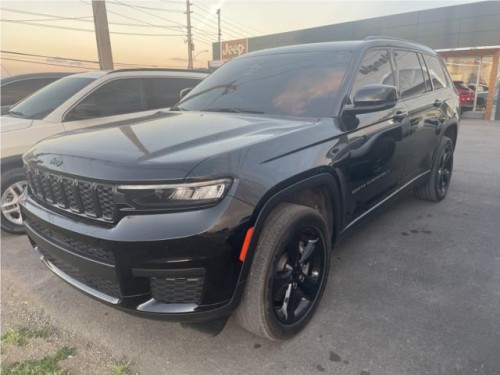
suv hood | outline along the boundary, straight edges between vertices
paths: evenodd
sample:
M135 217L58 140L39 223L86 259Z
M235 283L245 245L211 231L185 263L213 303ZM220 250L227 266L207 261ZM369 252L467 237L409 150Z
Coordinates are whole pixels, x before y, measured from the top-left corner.
M99 180L122 182L129 181L149 181L182 180L198 164L211 157L247 147L255 143L312 126L316 120L274 118L260 115L196 112L170 112L159 118L124 124L109 124L104 127L70 133L47 140L37 145L24 155L25 162L31 165L37 165L64 173Z
M0 120L0 124L1 133L12 131L19 130L30 127L32 125L33 121L32 119L16 118L17 117L6 116L2 116Z

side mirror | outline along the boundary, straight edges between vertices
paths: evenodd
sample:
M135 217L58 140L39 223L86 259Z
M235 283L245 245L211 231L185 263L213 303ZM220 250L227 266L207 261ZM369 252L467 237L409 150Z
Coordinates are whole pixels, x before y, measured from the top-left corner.
M185 88L180 91L179 98L180 100L184 98L188 93L192 91L193 88Z
M101 113L94 103L79 103L74 109L70 111L66 120L68 121L73 120L81 120L95 118L101 116Z
M369 84L361 87L355 94L353 100L354 104L345 106L344 110L345 110L353 114L369 113L392 108L396 105L398 98L396 87L382 84Z

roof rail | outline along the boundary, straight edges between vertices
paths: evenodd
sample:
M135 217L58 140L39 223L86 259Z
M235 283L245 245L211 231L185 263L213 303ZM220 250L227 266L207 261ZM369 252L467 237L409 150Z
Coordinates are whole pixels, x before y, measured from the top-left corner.
M127 72L148 71L155 71L159 72L163 71L168 72L184 72L205 73L209 73L209 69L194 69L188 70L190 69L172 68L125 68L123 69L117 69L109 71L107 74L123 72Z
M391 40L402 41L407 42L416 43L416 42L409 40L395 37L389 36L369 36L363 39L366 40L379 40L377 39Z

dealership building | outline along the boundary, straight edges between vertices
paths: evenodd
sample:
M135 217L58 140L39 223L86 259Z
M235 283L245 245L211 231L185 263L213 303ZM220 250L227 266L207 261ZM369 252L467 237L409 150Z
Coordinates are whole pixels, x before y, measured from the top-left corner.
M461 81L466 85L477 89L477 96L484 98L480 103L479 98L473 108L475 115L488 119L500 120L500 71L499 67L500 51L500 1L485 1L467 4L451 6L355 21L244 39L213 43L213 60L211 64L215 66L244 53L275 47L298 44L346 40L359 40L373 35L395 37L415 41L426 45L438 51L443 58L454 81Z

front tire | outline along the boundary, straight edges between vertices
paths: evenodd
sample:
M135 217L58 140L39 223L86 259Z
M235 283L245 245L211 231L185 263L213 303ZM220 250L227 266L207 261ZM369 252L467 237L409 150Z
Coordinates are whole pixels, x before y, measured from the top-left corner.
M20 197L27 185L26 177L23 168L18 168L14 169L8 170L2 174L1 191L1 227L4 231L15 234L24 234L25 230L22 221L21 213L18 201Z
M255 334L274 341L290 338L302 330L311 319L322 297L328 277L330 254L330 241L326 221L319 213L311 208L295 204L283 203L276 207L265 221L263 229L259 237L250 273L247 280L247 285L241 303L235 313L236 320L245 329Z
M414 190L415 197L422 200L432 201L437 202L443 200L446 196L450 185L453 166L453 155L454 149L452 140L449 137L443 136L441 140L431 172L431 175L426 185L420 188Z

